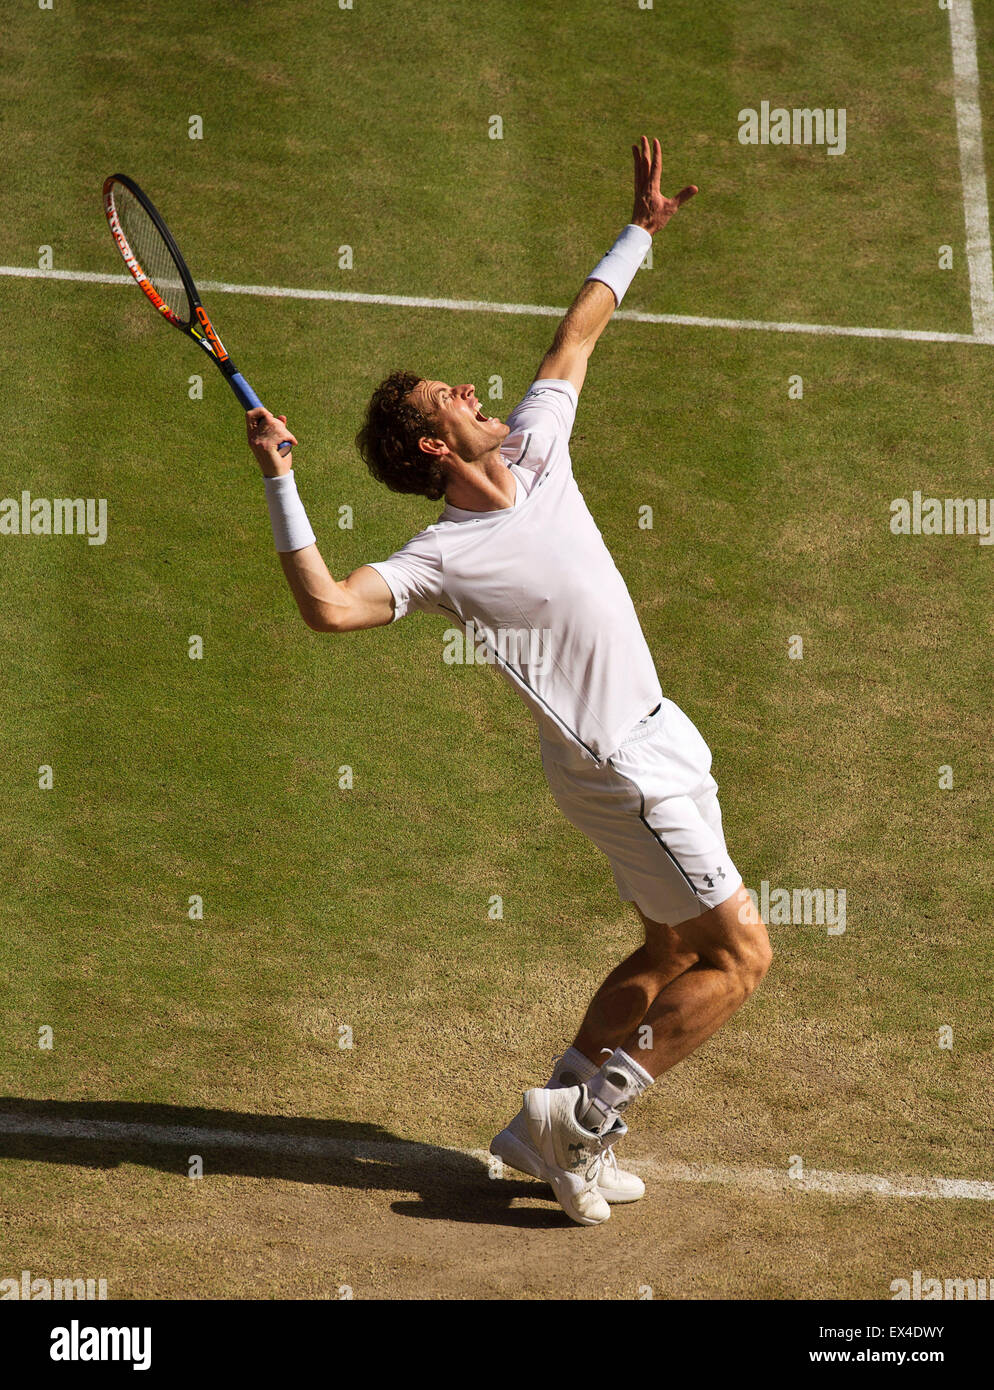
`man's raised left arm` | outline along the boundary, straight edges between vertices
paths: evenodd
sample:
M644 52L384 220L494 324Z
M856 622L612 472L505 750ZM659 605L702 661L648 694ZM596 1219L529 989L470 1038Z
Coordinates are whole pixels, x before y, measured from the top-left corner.
M652 235L664 226L683 204L697 193L697 186L686 186L672 199L660 193L661 147L658 138L651 142L643 135L639 144L632 147L635 167L635 194L632 220L624 229L612 248L588 277L558 328L553 343L544 358L535 379L542 380L556 379L569 381L578 392L582 388L589 358L597 341L626 292L651 243Z

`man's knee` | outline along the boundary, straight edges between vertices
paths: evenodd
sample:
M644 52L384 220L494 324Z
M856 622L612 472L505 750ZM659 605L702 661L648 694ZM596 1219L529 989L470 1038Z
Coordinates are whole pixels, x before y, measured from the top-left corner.
M737 894L729 901L727 911L734 912L734 926L729 922L722 965L732 973L744 999L753 993L767 973L772 962L772 951L766 926L751 899L744 889L739 889Z

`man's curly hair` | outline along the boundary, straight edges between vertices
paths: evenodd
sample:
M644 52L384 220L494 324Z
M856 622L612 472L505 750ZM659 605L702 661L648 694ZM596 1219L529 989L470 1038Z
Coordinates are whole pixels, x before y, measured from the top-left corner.
M396 492L422 495L431 500L439 500L444 494L446 482L444 467L438 459L418 448L418 441L437 433L430 421L408 397L422 379L413 372L395 371L377 386L371 397L364 422L356 437L356 445L372 476Z

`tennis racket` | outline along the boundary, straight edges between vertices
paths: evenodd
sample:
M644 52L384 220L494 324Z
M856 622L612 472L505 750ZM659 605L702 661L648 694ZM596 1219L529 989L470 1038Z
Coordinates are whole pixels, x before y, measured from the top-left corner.
M231 360L202 305L198 291L184 259L163 218L143 190L130 178L122 174L113 174L105 182L103 188L104 209L114 240L129 271L151 304L165 319L198 344L215 363L245 410L261 406L262 402ZM279 446L279 452L286 452L292 446L288 440Z

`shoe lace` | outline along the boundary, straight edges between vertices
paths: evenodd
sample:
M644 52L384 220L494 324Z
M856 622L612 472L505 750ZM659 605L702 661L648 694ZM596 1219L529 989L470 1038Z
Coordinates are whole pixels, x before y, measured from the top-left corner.
M613 1170L616 1176L618 1172L618 1164L613 1144L602 1149L601 1153L602 1163Z

